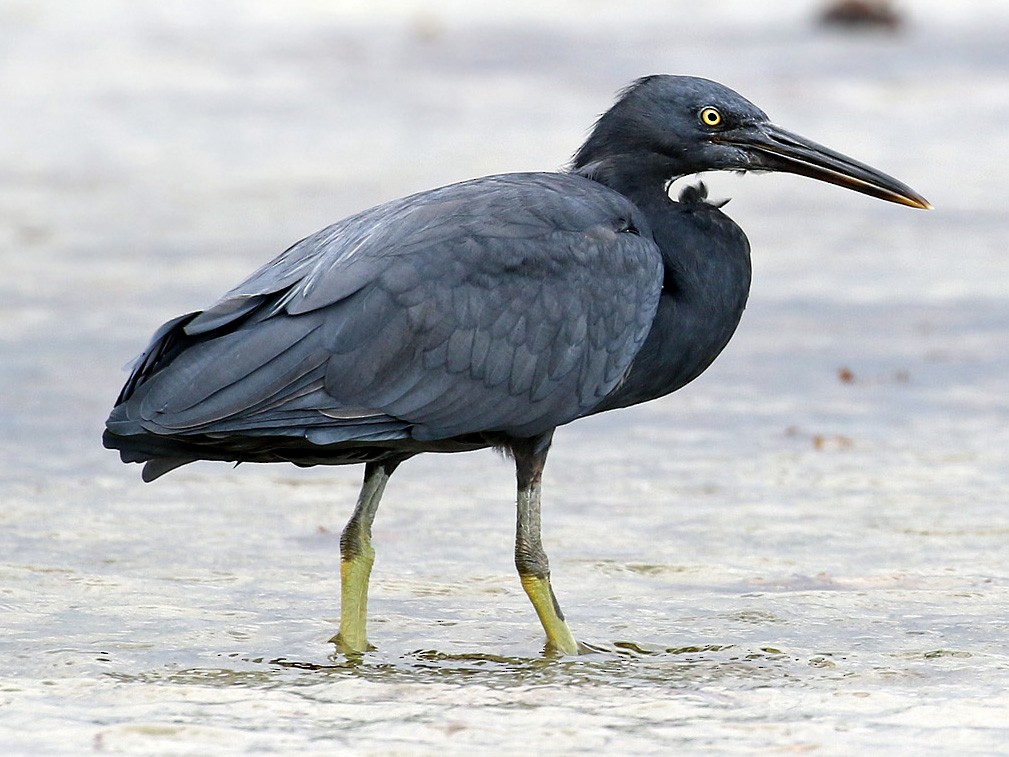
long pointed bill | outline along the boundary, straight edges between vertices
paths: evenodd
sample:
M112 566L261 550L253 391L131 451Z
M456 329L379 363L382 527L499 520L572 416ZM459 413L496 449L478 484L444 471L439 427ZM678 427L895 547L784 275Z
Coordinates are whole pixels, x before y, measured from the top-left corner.
M763 124L756 128L745 132L727 133L718 141L741 148L751 157L752 170L789 172L841 186L876 198L920 209L931 209L931 204L908 186L888 175L844 155L771 124Z

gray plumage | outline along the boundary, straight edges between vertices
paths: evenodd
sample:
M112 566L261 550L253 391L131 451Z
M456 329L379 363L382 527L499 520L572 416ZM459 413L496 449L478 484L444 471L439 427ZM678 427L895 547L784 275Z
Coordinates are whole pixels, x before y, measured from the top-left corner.
M741 229L707 199L703 185L686 189L675 203L667 193L671 179L707 170L786 171L830 182L885 200L925 209L928 201L894 178L778 127L756 106L720 84L690 77L652 76L635 82L601 118L566 172L495 175L416 194L351 216L297 243L207 309L176 318L161 327L135 365L107 422L103 441L127 462L143 462L145 481L194 460L294 463L298 465L365 463L365 477L357 507L341 538L342 624L334 640L342 650L358 655L368 649L365 631L367 588L373 557L371 525L387 481L399 464L415 454L500 447L515 459L518 487L515 562L553 650L572 655L580 648L567 627L550 584L548 560L540 542L540 480L555 428L586 415L644 402L674 391L701 374L729 342L745 307L750 283L749 245Z
M642 213L625 197L579 175L515 174L472 180L394 201L352 216L297 243L206 310L172 322L155 335L108 422L108 433L123 438L157 436L171 466L202 455L214 459L256 459L263 453L310 464L326 445L378 443L369 459L402 441L426 442L481 435L494 444L500 436L531 437L586 414L619 383L649 331L661 288L661 256ZM221 435L247 436L233 455L221 449ZM285 437L285 443L265 442L258 453L254 438ZM144 478L164 472L156 457ZM310 445L302 456L294 439ZM343 462L339 450L333 449L331 462ZM361 462L360 450L346 462Z

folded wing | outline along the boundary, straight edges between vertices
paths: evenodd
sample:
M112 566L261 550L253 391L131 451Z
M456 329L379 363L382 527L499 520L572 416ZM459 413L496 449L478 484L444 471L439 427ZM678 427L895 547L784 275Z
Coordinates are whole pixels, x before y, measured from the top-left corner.
M107 424L113 437L199 437L203 443L247 448L252 437L301 437L315 445L412 439L423 442L485 432L529 437L584 415L620 382L647 333L656 308L662 278L659 254L637 209L622 196L581 177L550 174L514 174L474 180L409 197L355 215L297 243L206 310L165 323L138 362Z

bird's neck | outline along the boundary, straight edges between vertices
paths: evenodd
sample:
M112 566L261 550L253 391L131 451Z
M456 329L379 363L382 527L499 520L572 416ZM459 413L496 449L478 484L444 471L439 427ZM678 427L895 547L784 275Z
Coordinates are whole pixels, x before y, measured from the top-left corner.
M686 174L678 172L668 161L660 161L652 154L609 154L596 158L590 153L582 153L578 155L571 169L572 173L594 180L624 195L640 206L653 204L666 197L666 188L673 179Z

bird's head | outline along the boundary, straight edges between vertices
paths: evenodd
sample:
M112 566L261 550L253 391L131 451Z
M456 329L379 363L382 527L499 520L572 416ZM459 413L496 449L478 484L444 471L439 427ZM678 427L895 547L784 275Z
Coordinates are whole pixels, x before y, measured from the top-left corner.
M789 172L831 183L884 200L923 209L932 207L923 197L898 180L858 161L774 125L763 111L732 90L713 81L694 77L659 75L639 79L624 91L614 106L600 117L591 135L574 158L574 171L605 180L610 176L619 183L650 184L709 170Z

